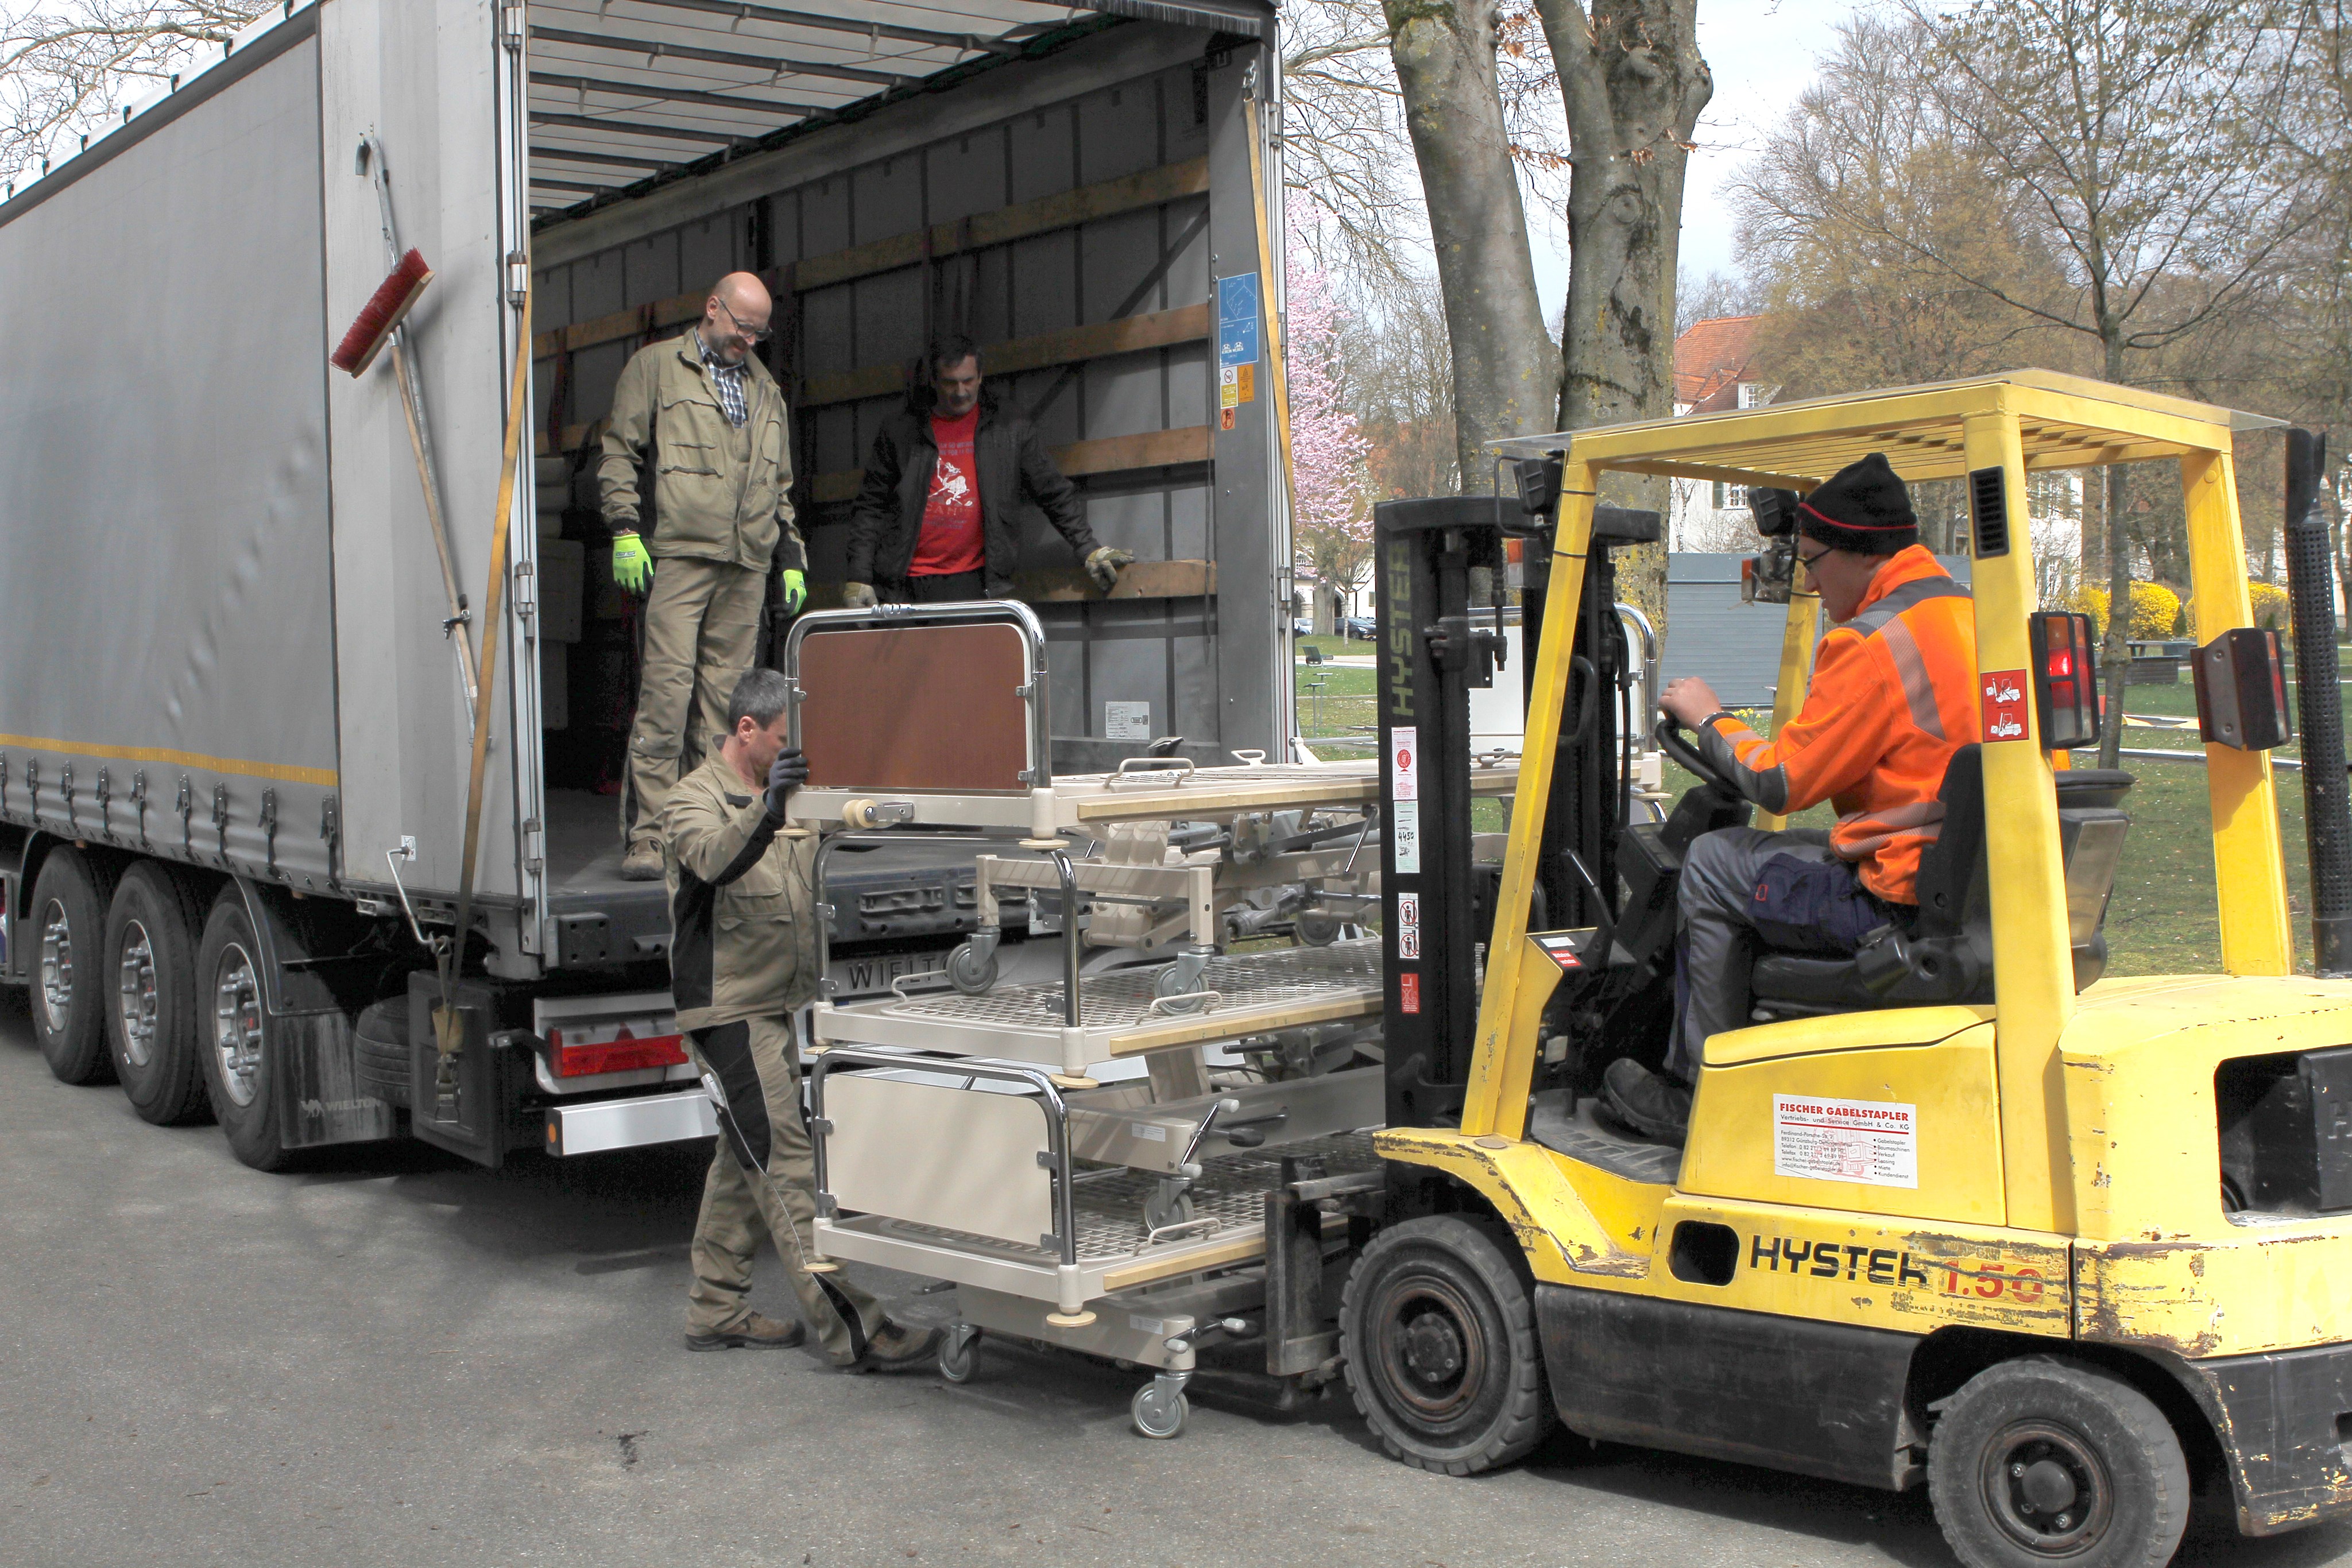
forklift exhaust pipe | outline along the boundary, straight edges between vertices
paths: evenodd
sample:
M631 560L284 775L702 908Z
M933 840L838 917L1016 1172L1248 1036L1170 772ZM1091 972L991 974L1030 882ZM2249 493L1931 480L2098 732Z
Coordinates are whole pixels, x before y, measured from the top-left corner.
M2286 433L2284 524L2303 756L2307 847L2312 884L2315 967L2321 977L2352 977L2352 802L2347 802L2347 782L2333 595L2334 562L2319 492L2326 464L2325 435L2296 428Z

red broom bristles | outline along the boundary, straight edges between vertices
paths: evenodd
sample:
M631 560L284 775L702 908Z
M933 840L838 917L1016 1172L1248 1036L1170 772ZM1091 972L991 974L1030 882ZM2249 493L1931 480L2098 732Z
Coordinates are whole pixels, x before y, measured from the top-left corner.
M374 292L332 354L330 362L356 378L367 370L420 298L434 275L419 252L412 248Z

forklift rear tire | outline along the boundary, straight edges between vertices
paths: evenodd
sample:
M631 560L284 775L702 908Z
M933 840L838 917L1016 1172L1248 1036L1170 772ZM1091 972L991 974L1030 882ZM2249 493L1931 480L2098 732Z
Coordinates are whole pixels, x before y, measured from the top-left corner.
M108 983L103 924L113 890L113 876L76 850L60 846L47 853L36 878L29 921L21 937L33 943L30 1009L37 1040L53 1075L62 1082L79 1085L106 1082L112 1065L105 1025Z
M1347 1379L1354 1401L1391 1456L1422 1469L1464 1477L1511 1462L1536 1448L1554 1424L1528 1289L1494 1228L1456 1214L1409 1220L1377 1233L1349 1275L1340 1311Z
M2000 1363L1972 1378L1945 1405L1931 1435L1927 1482L1935 1513L1949 1546L1967 1568L2026 1568L2063 1562L2074 1568L2160 1568L2171 1561L2187 1526L2190 1483L2179 1439L2158 1406L2123 1379L2100 1368L2044 1356Z

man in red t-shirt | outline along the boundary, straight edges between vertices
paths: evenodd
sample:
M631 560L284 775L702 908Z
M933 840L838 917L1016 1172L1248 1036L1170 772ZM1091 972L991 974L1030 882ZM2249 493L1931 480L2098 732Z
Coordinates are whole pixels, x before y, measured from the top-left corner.
M908 575L908 602L930 602L982 598L985 553L974 446L980 417L981 371L976 355L935 372L929 427L937 453Z
M1099 545L1087 524L1083 498L1054 465L1028 419L997 406L984 392L980 353L969 338L948 336L932 344L926 359L930 379L878 430L852 513L843 602L856 608L887 602L920 603L1014 597L1013 576L1034 518L1040 513L1067 542L1095 585L1108 594L1132 554Z

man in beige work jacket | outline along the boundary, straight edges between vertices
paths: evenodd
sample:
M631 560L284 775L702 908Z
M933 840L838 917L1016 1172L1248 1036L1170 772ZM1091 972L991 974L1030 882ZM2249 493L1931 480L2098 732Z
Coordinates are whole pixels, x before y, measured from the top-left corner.
M672 985L677 1019L698 1066L721 1086L727 1103L694 1234L687 1343L691 1350L789 1347L803 1342L803 1323L779 1324L747 1305L752 1258L762 1236L773 1239L805 1319L835 1365L889 1370L919 1364L936 1350L937 1330L913 1331L887 1318L878 1301L839 1273L811 1274L815 1172L802 1103L791 1013L817 994L818 959L813 888L814 837L782 837L786 797L808 776L802 753L786 747L790 686L781 673L761 668L744 675L732 690L716 754L669 791L661 821L673 922Z
M782 611L796 614L805 597L805 550L793 521L786 409L780 388L752 350L770 336L771 297L756 276L734 272L714 285L699 321L682 335L640 350L620 373L599 470L603 514L614 535L613 568L615 583L633 593L650 591L645 612L643 661L623 807L625 878L651 881L664 874L656 828L669 791L698 758L701 737L717 728L730 692L751 664L769 572L780 565ZM648 489L652 517L640 517Z

